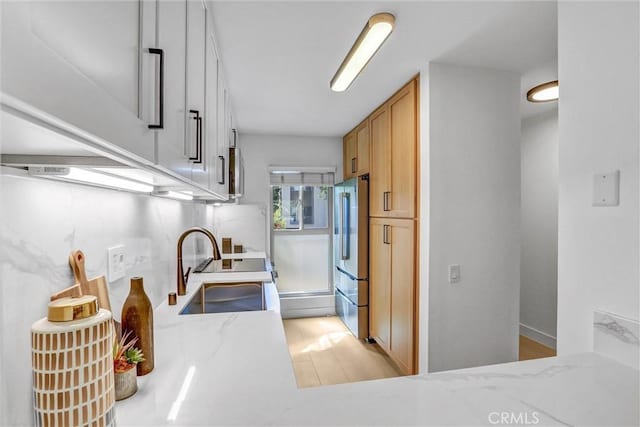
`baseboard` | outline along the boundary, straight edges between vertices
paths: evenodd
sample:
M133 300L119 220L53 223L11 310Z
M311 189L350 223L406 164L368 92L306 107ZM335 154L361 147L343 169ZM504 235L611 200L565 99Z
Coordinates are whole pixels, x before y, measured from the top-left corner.
M280 297L280 310L283 318L315 317L331 315L335 315L335 300L333 295L321 295L317 296L293 297Z
M556 337L552 336L522 323L520 323L519 328L519 332L520 334L551 348L556 349Z
M286 310L281 312L281 317L284 319L297 318L312 317L316 317L331 316L335 315L335 310L329 306L324 308L295 309Z

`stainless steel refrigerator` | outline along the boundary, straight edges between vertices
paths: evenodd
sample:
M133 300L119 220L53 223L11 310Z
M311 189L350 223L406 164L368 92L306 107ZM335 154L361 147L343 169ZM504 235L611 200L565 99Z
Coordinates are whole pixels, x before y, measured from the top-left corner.
M334 282L336 311L338 315L355 336L361 339L369 338L369 322L368 249L368 174L335 185L334 198Z

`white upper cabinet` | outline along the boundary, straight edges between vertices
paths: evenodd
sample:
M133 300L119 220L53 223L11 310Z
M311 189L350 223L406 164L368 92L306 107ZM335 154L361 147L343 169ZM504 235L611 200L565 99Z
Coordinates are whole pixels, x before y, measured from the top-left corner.
M206 120L205 93L205 77L207 21L207 11L202 1L198 0L188 1L187 16L187 60L186 64L187 102L187 111L188 115L187 126L187 153L191 162L191 179L195 182L206 187L209 187L208 164L208 143L207 136L204 130Z
M225 167L224 176L224 186L220 189L227 197L229 194L229 150L236 135L232 132L233 126L233 117L230 97L221 67L218 68L218 92L217 103L218 109L217 114L218 118L217 141L217 145L218 155L224 158Z
M68 1L16 2L3 2L1 33L2 92L28 106L26 113L49 117L51 121L60 120L66 124L95 136L101 145L117 151L121 149L141 159L152 162L154 158L154 134L140 117L142 100L140 40L155 32L154 22L141 19L142 2L137 0L117 1L98 0L89 2Z
M209 34L207 38L206 47L206 120L205 124L206 136L209 149L207 158L210 166L209 183L210 189L223 196L227 197L227 183L228 159L223 150L219 149L219 145L220 141L218 133L218 114L219 68L220 65L213 37Z
M229 138L229 127L230 123L229 116L229 98L228 91L222 70L220 68L218 75L218 85L219 89L218 94L218 119L219 123L218 130L218 149L220 154L228 158Z
M201 195L228 197L228 151L232 122L229 94L225 86L219 54L215 42L211 12L202 0L178 0L0 1L2 6L0 34L2 71L0 78L3 104L35 122L42 121L65 132L70 132L102 154L135 161L169 174ZM45 140L42 155L55 153L55 149L47 147Z
M186 125L187 116L185 107L186 89L185 67L187 54L186 47L187 15L187 0L164 0L157 2L157 11L158 39L155 46L157 54L147 56L154 61L150 68L150 72L157 84L154 91L157 95L151 120L160 124L159 110L163 112L162 128L156 130L157 157L155 163L187 178L191 179L191 165L188 159ZM163 75L160 76L160 54L163 58ZM162 101L160 96L162 92Z

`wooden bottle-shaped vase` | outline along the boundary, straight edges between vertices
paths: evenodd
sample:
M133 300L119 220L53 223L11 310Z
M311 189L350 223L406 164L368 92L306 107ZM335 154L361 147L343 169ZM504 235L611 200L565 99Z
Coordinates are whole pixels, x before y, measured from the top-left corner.
M129 331L140 340L134 345L143 351L145 361L137 363L137 376L145 375L152 371L154 367L153 315L153 307L148 297L144 291L142 277L135 277L131 279L130 292L126 300L122 309L122 335Z

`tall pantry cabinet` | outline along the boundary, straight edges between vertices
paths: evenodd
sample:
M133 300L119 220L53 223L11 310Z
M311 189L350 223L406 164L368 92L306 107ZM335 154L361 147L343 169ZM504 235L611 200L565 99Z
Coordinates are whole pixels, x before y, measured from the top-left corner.
M370 335L378 344L396 363L405 374L417 373L417 262L416 237L418 228L417 217L418 105L418 77L408 83L369 116L367 129L369 144L368 156L370 188L369 210L370 220L369 298L370 304ZM356 139L354 129L344 140L350 142ZM350 166L349 159L344 162Z

